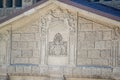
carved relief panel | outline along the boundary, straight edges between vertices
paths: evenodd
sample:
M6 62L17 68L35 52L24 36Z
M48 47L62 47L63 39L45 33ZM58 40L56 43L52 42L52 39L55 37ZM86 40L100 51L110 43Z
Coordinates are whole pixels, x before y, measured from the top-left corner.
M48 11L48 13L47 14L41 17L41 22L42 38L42 54L43 58L42 59L42 64L59 65L66 65L70 63L71 61L69 60L73 60L74 56L71 55L75 54L75 47L76 44L74 43L76 38L76 27L77 29L76 25L77 21L76 23L76 16L75 16L67 10L63 9L59 8L61 7L56 7L58 8ZM73 50L74 52L72 52Z
M67 55L67 41L63 41L63 38L61 34L59 33L57 33L54 37L54 38L53 42L49 42L49 55L53 56L52 55L58 56L63 55Z

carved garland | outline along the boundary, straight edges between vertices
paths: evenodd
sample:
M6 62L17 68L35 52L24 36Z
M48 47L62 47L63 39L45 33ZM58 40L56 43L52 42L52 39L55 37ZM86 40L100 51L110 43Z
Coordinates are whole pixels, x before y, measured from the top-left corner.
M63 21L66 25L67 23L68 28L69 26L70 31L75 32L76 31L75 27L77 24L76 25L77 18L71 13L67 10L64 10L59 7L57 9L51 10L46 14L45 15L41 17L41 23L40 21L41 25L43 34L44 33L48 27L48 25L51 23L49 22L53 22L58 20Z

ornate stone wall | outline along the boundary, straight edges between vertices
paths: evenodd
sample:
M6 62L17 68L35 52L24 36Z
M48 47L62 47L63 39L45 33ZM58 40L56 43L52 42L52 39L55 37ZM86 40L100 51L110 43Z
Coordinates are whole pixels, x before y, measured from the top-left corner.
M97 22L92 21L83 17L80 16L78 12L73 12L67 9L65 9L60 7L56 7L52 9L50 9L43 14L38 15L38 19L34 21L31 23L27 23L18 28L13 28L11 25L11 29L9 29L7 34L3 33L0 36L0 67L8 77L12 80L28 80L28 77L31 77L31 80L36 79L40 79L45 80L43 79L56 80L56 79L63 80L67 80L67 78L76 77L81 78L79 77L96 78L105 78L112 79L115 74L119 73L119 65L120 67L119 60L120 60L119 47L120 43L119 38L120 31L119 33L119 27L110 27ZM1 76L1 71L0 74Z

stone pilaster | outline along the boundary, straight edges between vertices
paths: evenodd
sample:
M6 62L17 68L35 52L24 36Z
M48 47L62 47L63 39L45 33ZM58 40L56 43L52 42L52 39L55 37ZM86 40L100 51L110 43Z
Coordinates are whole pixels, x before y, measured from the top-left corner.
M46 19L44 18L42 18L41 21L41 28L42 26L41 31L42 31L41 34L41 38L42 36L41 41L41 51L42 49L41 54L41 64L44 65L46 64L45 60L46 62L46 45L47 47L46 43L47 33L47 28L46 27L47 25L43 23L46 23Z

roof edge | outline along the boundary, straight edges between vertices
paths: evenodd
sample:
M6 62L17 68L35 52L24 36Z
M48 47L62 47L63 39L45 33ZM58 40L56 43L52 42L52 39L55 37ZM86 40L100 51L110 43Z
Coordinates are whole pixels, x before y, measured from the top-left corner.
M15 17L28 11L38 6L43 3L47 2L49 0L42 0L37 3L32 5L20 10L21 11L18 11L15 13L8 16L7 17L0 20L0 24L1 24Z
M85 6L81 4L76 3L69 0L57 0L59 1L66 4L79 8L85 10L89 12L95 13L95 14L109 18L117 21L120 21L120 17L118 16L113 15L99 10Z

